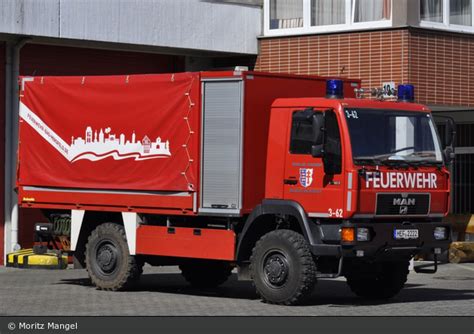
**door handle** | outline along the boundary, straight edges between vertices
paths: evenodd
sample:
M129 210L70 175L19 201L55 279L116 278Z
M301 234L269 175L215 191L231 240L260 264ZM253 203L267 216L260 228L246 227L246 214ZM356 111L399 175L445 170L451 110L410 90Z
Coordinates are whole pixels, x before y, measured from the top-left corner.
M297 185L298 182L296 178L291 178L289 179L284 179L284 184L287 185Z

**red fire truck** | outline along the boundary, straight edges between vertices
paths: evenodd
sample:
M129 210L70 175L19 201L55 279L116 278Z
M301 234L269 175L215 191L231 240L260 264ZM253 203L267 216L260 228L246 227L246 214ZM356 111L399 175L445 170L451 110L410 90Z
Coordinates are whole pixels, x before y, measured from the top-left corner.
M418 271L436 271L436 255L446 250L450 241L450 227L441 221L449 207L449 173L446 166L452 158L452 124L447 122L445 143L441 144L430 112L425 106L414 104L412 86L400 86L398 101L356 98L362 91L358 80L329 80L319 77L280 75L236 70L232 71L149 75L78 77L26 77L21 79L19 157L17 187L21 207L42 209L47 220L59 216L71 220L70 242L76 265L86 267L93 283L100 290L124 290L140 278L143 265L178 265L187 281L198 287L213 287L225 282L235 267L240 279L251 279L263 301L287 305L299 303L310 294L318 278L345 276L351 289L360 297L389 298L398 293L406 281L410 259L419 252L434 253L435 265Z

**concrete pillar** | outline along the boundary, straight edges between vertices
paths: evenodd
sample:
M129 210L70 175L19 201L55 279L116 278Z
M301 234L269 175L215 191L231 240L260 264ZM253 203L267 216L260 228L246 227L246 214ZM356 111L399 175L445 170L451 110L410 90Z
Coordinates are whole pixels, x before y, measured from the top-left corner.
M18 209L17 196L14 190L16 177L17 154L18 144L18 127L19 123L18 106L18 100L19 92L18 79L20 71L20 49L28 42L29 38L21 38L14 42L8 42L6 46L6 95L5 99L6 103L5 108L6 115L5 116L5 187L4 191L5 197L5 253L11 252L19 247L18 242Z
M5 257L8 252L11 251L11 226L12 204L12 162L11 164L12 154L11 150L12 146L12 137L11 133L12 123L12 116L11 118L12 110L12 70L13 42L7 42L5 48L5 125L5 154L4 177L4 249Z

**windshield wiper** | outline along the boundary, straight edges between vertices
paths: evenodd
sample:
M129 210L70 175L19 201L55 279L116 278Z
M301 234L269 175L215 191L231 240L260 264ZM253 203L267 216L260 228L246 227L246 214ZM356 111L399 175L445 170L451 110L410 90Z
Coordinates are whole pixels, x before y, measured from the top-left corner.
M374 158L365 157L361 158L357 158L353 161L358 165L377 165L381 166L400 167L405 167L403 168L412 167L433 166L440 167L442 166L442 162L429 161L425 161L421 160L420 161L408 160L400 160L380 159Z
M415 167L422 166L437 166L442 165L442 162L439 162L431 160L422 160L428 157L428 152L415 152L407 156L402 156L394 155L392 151L392 153L382 154L370 156L362 156L354 159L355 163L360 165L363 164L384 165L387 166L397 166L406 167L411 166ZM421 158L420 160L405 159L410 156ZM429 154L430 158L434 155Z
M388 159L394 154L391 153L387 154L382 154L370 156L364 156L356 158L353 160L359 164L366 164L385 165L392 165L394 161L396 163L405 160L393 159Z
M408 163L415 164L418 166L442 166L443 162L439 161L427 160L427 158L435 158L436 156L433 152L427 151L420 151L418 152L414 152L407 156L407 157L411 157L412 156L420 159L421 160L416 160L406 159L405 161Z
M395 167L407 167L412 166L408 161L404 160L400 160L396 159L392 160L388 159L386 159L382 161L387 165Z
M431 158L436 157L436 154L434 152L430 151L420 151L416 152L413 152L406 156L410 157L411 156L423 158Z
M363 165L367 164L368 165L381 165L382 163L380 159L378 159L371 157L364 157L360 158L355 158L354 161L356 164Z
M432 166L441 167L443 164L443 162L431 161L425 161L421 160L419 161L406 161L409 162L415 163L419 166Z

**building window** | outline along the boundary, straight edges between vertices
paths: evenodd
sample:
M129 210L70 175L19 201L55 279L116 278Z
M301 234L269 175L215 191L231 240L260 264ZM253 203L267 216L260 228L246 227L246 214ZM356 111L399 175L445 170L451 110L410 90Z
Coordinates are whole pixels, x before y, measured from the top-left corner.
M453 31L468 32L474 32L473 17L474 15L473 0L420 0L420 26L424 27L444 29Z
M389 20L391 16L391 0L354 0L354 22L369 22L374 21Z
M420 16L421 20L425 21L442 23L443 21L443 0L421 0L420 3Z
M318 33L323 33L361 29L370 29L388 27L392 27L392 0L264 0L264 34L267 36L275 36Z
M303 0L270 0L270 29L278 29L299 28L303 27Z
M450 0L450 24L465 26L472 26L472 0Z
M319 26L339 24L345 24L346 18L346 0L311 0L311 26Z

